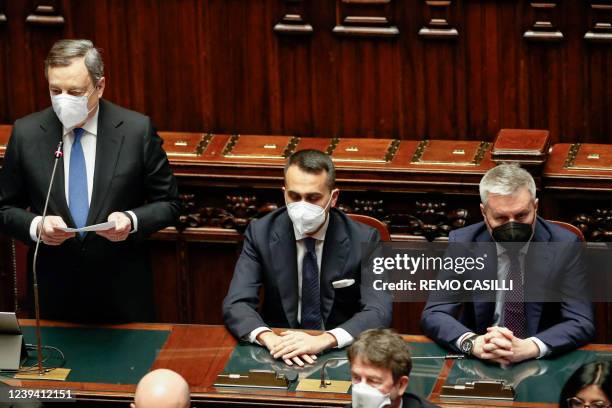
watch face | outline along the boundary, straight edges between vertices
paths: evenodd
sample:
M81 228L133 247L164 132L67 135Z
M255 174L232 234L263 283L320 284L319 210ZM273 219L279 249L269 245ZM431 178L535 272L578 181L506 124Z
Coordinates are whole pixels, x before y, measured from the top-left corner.
M463 343L461 346L462 352L469 354L471 351L473 346L473 342L471 339L463 342Z

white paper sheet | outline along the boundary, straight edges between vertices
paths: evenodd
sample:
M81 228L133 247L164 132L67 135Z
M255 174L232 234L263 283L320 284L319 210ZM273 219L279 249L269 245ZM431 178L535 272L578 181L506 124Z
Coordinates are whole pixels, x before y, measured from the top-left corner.
M115 228L115 221L109 221L111 222L107 222L88 226L80 228L58 228L61 230L67 232L91 232L107 230L114 228Z

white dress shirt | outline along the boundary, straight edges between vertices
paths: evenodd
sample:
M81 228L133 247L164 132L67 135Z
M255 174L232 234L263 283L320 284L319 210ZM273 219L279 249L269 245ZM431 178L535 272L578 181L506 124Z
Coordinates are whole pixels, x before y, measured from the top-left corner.
M509 272L511 261L506 249L501 245L496 243L497 257L497 279L501 282L505 281ZM493 326L505 326L504 319L505 291L497 291L494 313ZM528 243L519 250L519 261L520 265L522 282L524 283L525 257L528 251L529 243ZM539 349L539 359L545 356L549 353L549 349L547 345L536 337L530 337L529 339L535 342ZM470 335L475 334L472 332L467 332L458 338L456 345L460 350L460 345L463 340Z
M83 150L85 161L87 176L88 202L91 208L91 203L93 187L95 166L99 108L96 108L96 112L90 119L86 121L82 127L84 131L81 137L81 145ZM70 205L69 198L69 170L70 156L75 137L73 131L63 128L63 145L64 177L66 204ZM36 242L38 225L43 217L38 216L33 219L30 228L30 237ZM131 215L133 222L133 228L132 232L136 232L137 228L137 216L131 211L126 211Z
M297 317L298 323L301 323L302 295L302 267L304 257L307 251L304 241L305 237L311 237L316 239L315 248L317 258L318 272L320 281L321 273L321 268L323 249L325 237L329 222L329 214L324 224L316 234L312 235L301 235L294 227L294 231L296 239L298 286L298 308ZM336 328L326 332L333 335L338 343L336 347L341 348L353 343L354 339L347 331L341 328ZM271 330L267 327L260 327L255 329L249 334L248 339L250 342L259 344L257 337L260 333ZM322 321L322 328L324 326Z

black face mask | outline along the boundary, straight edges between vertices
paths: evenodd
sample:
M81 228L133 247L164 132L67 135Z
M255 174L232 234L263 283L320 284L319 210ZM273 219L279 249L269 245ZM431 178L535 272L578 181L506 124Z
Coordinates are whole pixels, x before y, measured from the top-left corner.
M511 221L492 229L492 235L495 241L501 243L507 243L528 242L531 238L533 232L531 224L522 223Z

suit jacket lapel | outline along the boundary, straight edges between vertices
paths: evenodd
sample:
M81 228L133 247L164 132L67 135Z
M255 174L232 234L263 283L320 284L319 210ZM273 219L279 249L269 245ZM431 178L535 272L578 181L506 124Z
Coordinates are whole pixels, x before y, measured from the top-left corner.
M41 122L40 127L44 134L37 146L42 165L45 166L41 174L43 175L43 184L45 187L44 196L46 197L46 188L50 180L52 173L55 157L54 153L57 149L59 142L63 140L63 127L53 111L49 108L49 114L44 121ZM65 192L64 161L63 156L59 161L57 165L55 177L51 191L49 206L47 213L50 215L60 215L69 227L75 225L67 204Z
M270 254L281 254L283 255L271 261L281 299L283 309L288 322L293 329L298 327L297 315L298 307L298 294L297 257L296 242L291 221L285 212L278 219L273 228L270 249Z
M339 216L332 211L329 212L330 220L326 234L324 244L322 255L320 288L321 294L321 310L323 321L327 321L333 306L335 295L335 291L333 287L332 282L341 278L350 250L349 240L345 230L342 226Z
M120 127L124 121L121 118L111 117L111 113L107 111L107 106L103 100L100 100L98 122L98 132L96 138L96 154L94 176L92 195L87 221L87 226L99 222L99 215L111 186L122 144L124 135ZM103 220L110 214L102 214Z
M538 328L543 306L541 302L535 302L538 300L543 300L551 296L550 290L554 291L555 287L550 284L556 280L548 278L554 268L552 265L554 261L554 249L548 245L551 239L551 235L539 219L535 224L535 229L533 239L526 256L525 265L524 286L524 290L526 305L526 312L528 333L535 334Z

